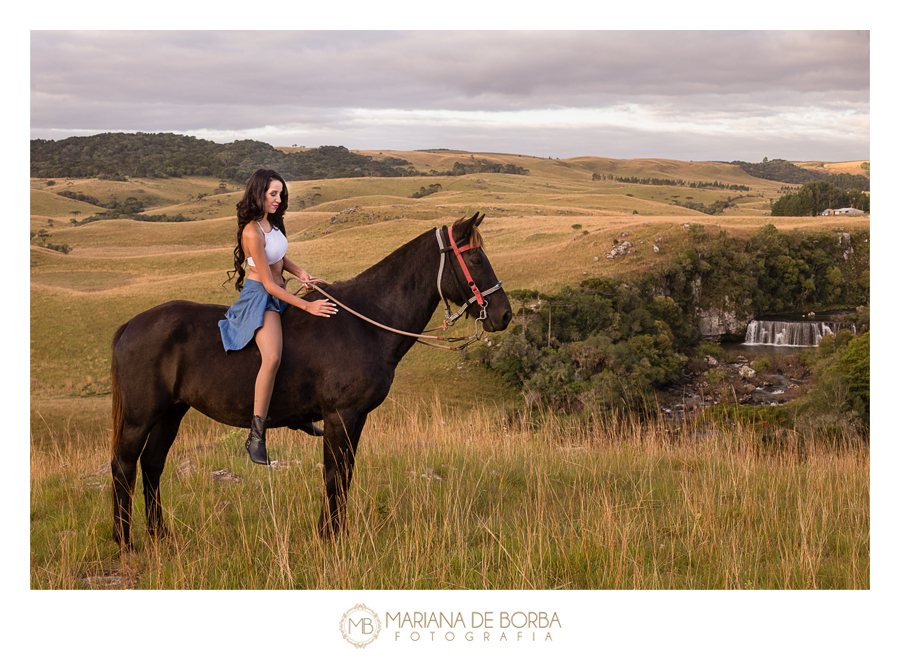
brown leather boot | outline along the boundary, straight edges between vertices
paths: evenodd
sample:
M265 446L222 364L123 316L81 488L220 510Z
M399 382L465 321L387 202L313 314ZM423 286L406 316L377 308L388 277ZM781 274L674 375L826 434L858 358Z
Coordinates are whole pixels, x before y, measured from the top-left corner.
M255 463L268 466L270 463L267 452L265 442L266 420L259 416L254 415L251 421L250 431L247 439L245 445L251 460Z

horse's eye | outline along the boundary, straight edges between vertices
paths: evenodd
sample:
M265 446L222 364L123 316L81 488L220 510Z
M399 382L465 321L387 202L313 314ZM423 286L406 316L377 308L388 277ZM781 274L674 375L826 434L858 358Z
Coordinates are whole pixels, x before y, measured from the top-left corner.
M482 265L482 258L478 256L474 256L471 260L471 264L475 266L479 266Z

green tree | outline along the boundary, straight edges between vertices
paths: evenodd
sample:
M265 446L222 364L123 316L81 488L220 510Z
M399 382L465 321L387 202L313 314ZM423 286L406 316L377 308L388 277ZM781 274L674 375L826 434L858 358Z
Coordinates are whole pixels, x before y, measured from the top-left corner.
M870 410L870 334L867 332L850 341L838 360L836 369L847 382L851 394L850 405L868 424Z

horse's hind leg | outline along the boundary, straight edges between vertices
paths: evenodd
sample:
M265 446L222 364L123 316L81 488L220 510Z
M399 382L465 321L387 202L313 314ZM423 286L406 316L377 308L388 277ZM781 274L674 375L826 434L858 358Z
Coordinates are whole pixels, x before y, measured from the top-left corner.
M162 512L160 492L160 477L164 468L167 456L177 434L182 418L189 409L188 405L179 403L171 407L151 429L147 443L140 457L147 522L148 535L162 537L167 535Z
M124 548L131 548L130 534L132 501L137 471L137 462L146 442L150 429L150 425L130 425L126 423L122 426L111 462L111 468L113 491L113 539Z

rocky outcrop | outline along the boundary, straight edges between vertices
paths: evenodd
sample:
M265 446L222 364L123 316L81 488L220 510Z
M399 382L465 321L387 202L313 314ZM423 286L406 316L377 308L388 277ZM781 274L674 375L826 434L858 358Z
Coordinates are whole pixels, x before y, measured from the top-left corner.
M243 479L225 468L217 471L212 472L211 475L214 481L221 484L240 484Z
M698 327L704 338L715 339L743 339L746 333L747 327L753 316L746 312L742 312L735 309L728 309L714 307L707 309L701 309L697 311Z
M839 246L843 247L842 257L844 261L848 261L850 257L854 252L851 242L851 238L850 234L844 232L838 235L838 242Z
M738 367L738 373L741 378L749 380L753 378L757 375L756 370L745 364Z
M691 283L694 305L694 322L704 338L715 340L743 340L749 323L754 319L750 309L750 301L746 300L743 304L737 304L726 295L720 304L714 304L702 309L703 297L702 278L698 275Z
M613 259L619 256L627 254L629 248L633 247L632 242L626 241L619 244L610 251L607 255L607 259Z

